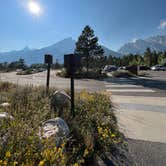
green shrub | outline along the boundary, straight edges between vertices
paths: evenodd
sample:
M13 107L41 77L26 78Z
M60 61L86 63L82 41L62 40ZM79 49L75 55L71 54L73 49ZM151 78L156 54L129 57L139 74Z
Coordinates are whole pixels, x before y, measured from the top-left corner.
M67 77L67 73L65 69L62 69L61 71L57 73L57 76L63 77Z
M39 128L42 122L51 118L50 109L50 99L45 95L45 91L43 87L21 87L17 86L9 89L5 94L12 106L6 110L9 114L13 116L14 120L5 122L0 127L0 133L8 133L8 139L5 145L0 144L0 165L7 165L36 166L65 165L73 165L77 166L82 165L92 165L96 155L104 155L108 152L115 151L116 147L123 143L123 135L119 132L113 106L108 95L104 93L89 93L85 91L76 94L75 101L76 105L75 107L76 115L73 119L70 115L70 110L66 110L62 117L67 123L70 129L70 136L57 148L52 138L48 139L40 139L38 135ZM50 95L55 91L52 88ZM0 93L4 95L3 89Z
M28 75L36 73L31 69L28 69L23 71L17 72L17 75Z
M75 73L74 77L79 79L83 78L94 79L100 79L105 78L108 76L104 73L99 72L101 71L90 71L87 73L86 71L83 70L79 71L75 72ZM57 73L57 76L68 78L69 78L69 76L66 71L67 70L63 69L61 71Z

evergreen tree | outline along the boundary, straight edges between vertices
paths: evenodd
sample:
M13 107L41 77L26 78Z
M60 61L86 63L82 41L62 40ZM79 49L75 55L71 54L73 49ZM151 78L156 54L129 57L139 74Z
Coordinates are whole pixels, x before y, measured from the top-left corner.
M133 65L141 66L143 63L143 59L141 55L136 54L136 55L133 56L132 66Z
M153 50L152 57L152 65L154 65L158 64L158 55L155 50L154 52Z
M76 46L75 53L81 56L82 64L83 67L86 67L87 73L89 72L89 68L99 68L100 65L100 68L103 64L104 66L104 51L101 46L98 45L98 38L94 35L94 31L92 30L90 26L86 26L82 32L82 33L78 39L77 43L76 41ZM94 64L96 65L98 66L94 66Z
M147 49L144 54L144 60L146 65L150 67L152 66L152 53L150 49L151 48L147 48Z
M115 58L111 55L109 55L107 59L107 64L110 65L114 65L115 64L114 59Z
M20 58L18 62L18 66L17 67L21 69L26 69L27 67L25 63L24 59L22 59Z
M158 64L163 65L165 63L166 53L166 52L159 52L158 55Z

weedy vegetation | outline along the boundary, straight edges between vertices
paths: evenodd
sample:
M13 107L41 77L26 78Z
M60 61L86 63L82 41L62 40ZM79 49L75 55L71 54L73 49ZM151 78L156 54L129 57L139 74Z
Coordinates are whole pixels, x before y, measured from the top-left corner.
M108 153L114 158L119 155L118 152L118 147L124 146L124 137L119 131L116 118L114 112L114 108L107 93L89 93L85 91L76 94L75 98L76 108L76 115L73 119L70 115L70 109L66 108L61 118L65 120L69 126L70 130L69 136L58 146L56 146L53 138L43 139L39 137L39 128L42 122L51 118L50 101L50 97L45 95L45 91L44 87L22 87L8 83L0 83L0 96L3 96L12 105L7 109L1 108L0 112L6 112L13 116L14 120L1 120L0 123L0 165L13 166L50 166L55 165L59 166L68 165L78 166L85 165L94 165L94 163L98 157L105 159ZM52 89L51 88L49 96L56 90ZM56 112L54 117L57 117Z

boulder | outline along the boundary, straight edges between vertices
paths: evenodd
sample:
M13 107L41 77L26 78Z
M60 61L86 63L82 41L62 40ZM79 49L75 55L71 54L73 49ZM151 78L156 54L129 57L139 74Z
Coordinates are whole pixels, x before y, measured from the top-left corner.
M11 104L7 102L3 102L5 103L0 104L0 107L5 108L7 108L11 106Z
M53 112L59 111L59 117L63 111L63 110L65 107L69 107L71 99L71 98L66 92L62 90L59 90L55 92L51 97L51 104L50 102L51 106L51 110L55 111Z
M69 128L66 122L62 119L58 117L57 118L51 119L46 121L42 123L42 127L40 129L40 137L45 138L55 137L56 142L58 143L68 136L69 132Z

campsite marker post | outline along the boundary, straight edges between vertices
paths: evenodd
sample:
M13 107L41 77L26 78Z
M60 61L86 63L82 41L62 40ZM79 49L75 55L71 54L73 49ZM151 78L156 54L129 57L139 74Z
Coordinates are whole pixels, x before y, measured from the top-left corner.
M51 55L46 54L45 57L45 64L47 64L47 73L46 86L46 94L48 95L49 90L50 76L50 71L51 65L53 62L53 56Z
M71 95L71 114L74 118L75 116L75 111L74 96L74 78L75 72L81 65L81 59L79 55L73 54L66 54L68 55L64 55L64 66L66 69L67 74L70 78Z

